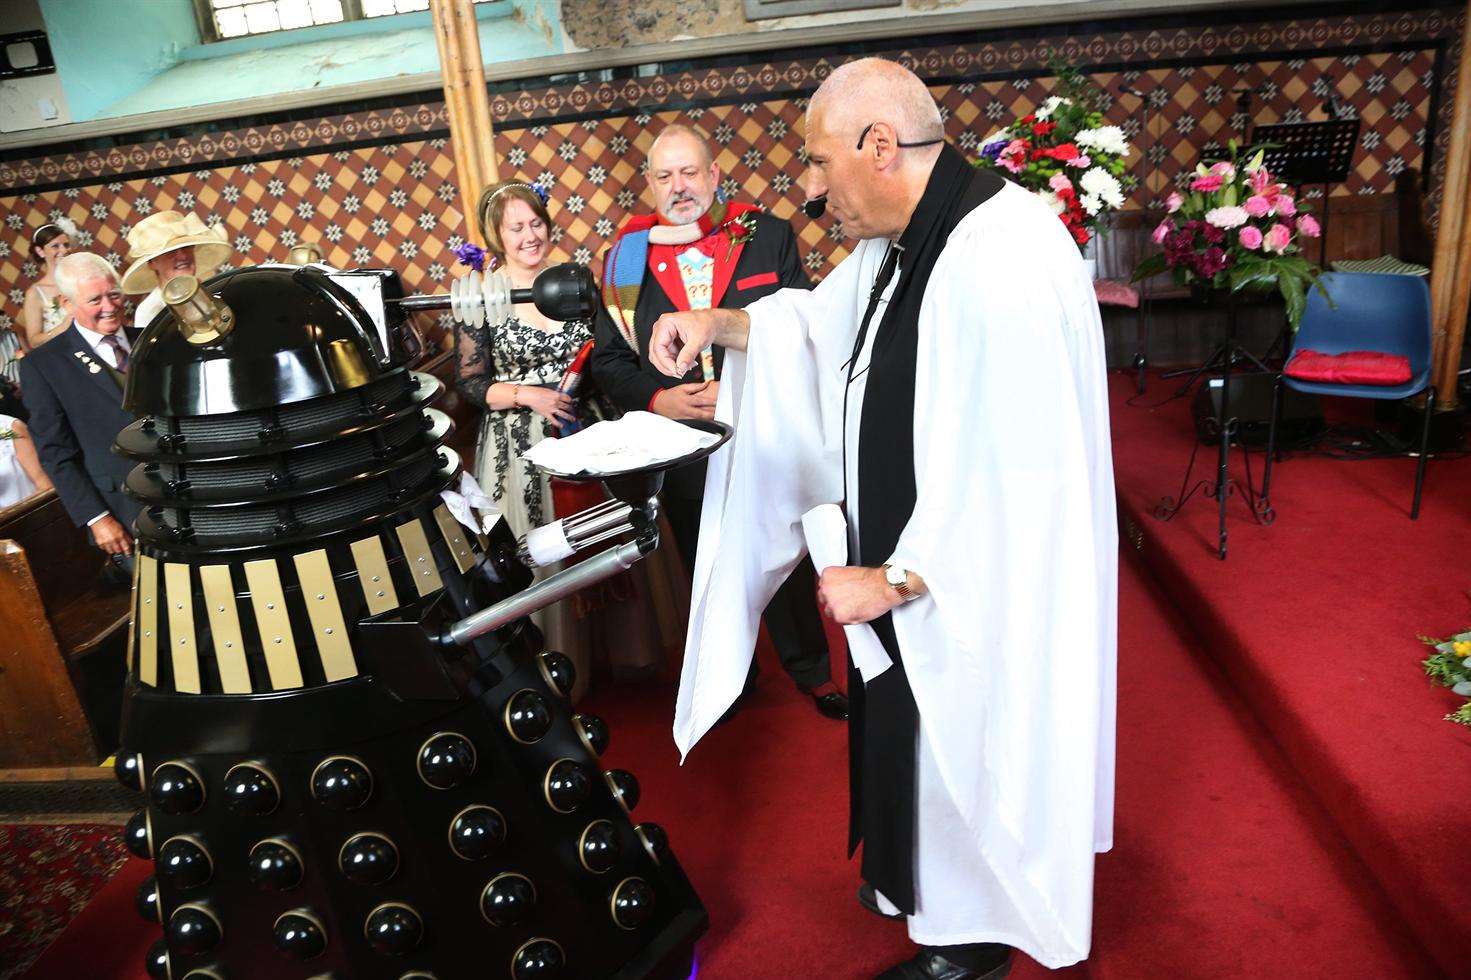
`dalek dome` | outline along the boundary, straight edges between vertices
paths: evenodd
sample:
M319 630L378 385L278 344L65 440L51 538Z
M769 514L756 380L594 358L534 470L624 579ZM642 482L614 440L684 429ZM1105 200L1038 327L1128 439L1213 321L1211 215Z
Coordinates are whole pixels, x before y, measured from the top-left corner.
M201 283L189 276L178 277L164 286L165 308L134 345L123 404L133 415L200 416L259 410L310 400L367 386L386 374L379 331L369 310L319 266L261 265L230 271Z

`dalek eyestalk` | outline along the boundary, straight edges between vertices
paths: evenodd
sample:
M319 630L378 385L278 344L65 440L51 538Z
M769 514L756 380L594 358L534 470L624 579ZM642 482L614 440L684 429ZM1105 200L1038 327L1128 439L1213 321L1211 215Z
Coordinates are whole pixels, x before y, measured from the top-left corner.
M163 285L161 295L164 302L172 311L183 336L193 344L209 344L227 335L234 327L234 314L230 307L204 289L197 278L191 275L181 275L173 278Z

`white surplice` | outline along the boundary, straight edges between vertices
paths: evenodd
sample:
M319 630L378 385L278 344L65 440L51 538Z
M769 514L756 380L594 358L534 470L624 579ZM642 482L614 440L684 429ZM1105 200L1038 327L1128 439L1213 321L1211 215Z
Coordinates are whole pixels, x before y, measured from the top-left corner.
M915 875L916 913L908 920L912 939L926 945L1003 941L1055 969L1086 958L1090 945L1094 854L1112 846L1116 648L1117 536L1101 324L1094 293L1075 245L1045 203L1010 183L957 223L935 265L920 309L914 414L916 505L891 561L923 576L929 594L893 611L894 630L919 712ZM737 425L736 437L710 460L674 735L682 754L713 726L743 688L764 606L804 552L801 516L811 508L843 498L844 371L887 241L864 241L813 291L784 290L752 304L748 352L728 351L716 417ZM850 395L849 466L857 473L859 381Z

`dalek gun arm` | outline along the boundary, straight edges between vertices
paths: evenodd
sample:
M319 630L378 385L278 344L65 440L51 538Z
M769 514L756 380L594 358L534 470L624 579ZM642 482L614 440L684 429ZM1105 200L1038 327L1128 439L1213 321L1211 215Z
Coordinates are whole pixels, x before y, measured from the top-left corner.
M517 557L531 567L545 567L586 548L632 532L635 539L613 547L550 576L520 592L451 624L438 638L444 646L461 646L626 570L657 548L659 543L657 498L650 497L640 508L615 499L530 531L520 539Z
M515 288L504 270L484 273L471 271L454 280L448 294L416 295L388 300L404 312L448 309L456 321L470 327L499 323L509 318L513 305L533 302L539 311L554 320L565 321L590 318L597 309L598 292L594 278L587 267L573 263L565 263L543 270L529 288Z

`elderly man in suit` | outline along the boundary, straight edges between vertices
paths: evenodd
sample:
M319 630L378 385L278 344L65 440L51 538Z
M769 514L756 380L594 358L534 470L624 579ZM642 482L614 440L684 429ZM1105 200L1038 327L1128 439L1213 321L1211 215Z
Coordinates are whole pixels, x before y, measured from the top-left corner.
M724 200L719 191L720 171L705 140L689 127L670 124L653 141L648 156L648 177L655 201L655 214L631 216L604 258L603 307L597 320L590 369L599 387L623 411L645 410L676 419L712 419L724 351L712 347L684 378L669 378L654 368L647 355L652 324L665 312L716 307L738 308L785 287L811 288L801 268L792 227L751 204ZM764 619L783 667L824 716L840 721L847 718L847 698L832 684L826 636L815 603L816 576L811 562L804 558L767 607ZM685 563L693 570L706 470L703 462L669 472L663 494L664 509ZM747 690L756 674L754 660Z
M131 465L110 451L117 434L133 419L123 410L122 397L132 343L124 327L125 307L117 272L105 259L92 253L76 252L61 259L56 270L57 285L74 323L55 339L21 361L21 385L31 430L43 468L50 476L67 511L77 526L87 528L97 547L114 556L130 556L133 548L131 529L140 507L121 491Z

